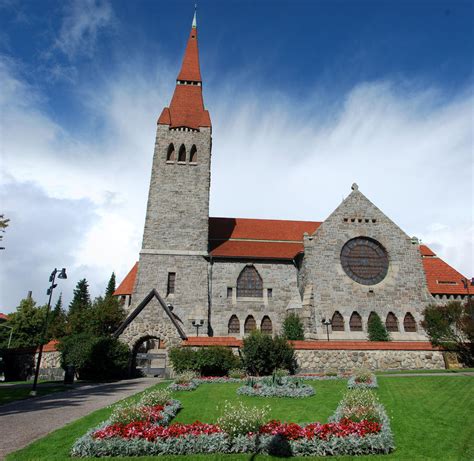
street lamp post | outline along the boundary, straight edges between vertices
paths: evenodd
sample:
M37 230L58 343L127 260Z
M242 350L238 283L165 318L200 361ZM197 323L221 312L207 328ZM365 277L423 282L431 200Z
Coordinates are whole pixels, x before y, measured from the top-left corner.
M332 323L333 322L329 319L323 319L322 323L326 326L327 336L327 341L329 341L329 327Z
M196 328L197 332L197 336L199 336L199 328L203 326L204 322L205 321L201 319L199 320L194 320L192 321L192 325Z
M57 284L54 283L57 275L59 279L67 279L66 269L64 268L60 271L55 268L52 272L50 276L49 280L51 284L47 291L47 295L49 295L46 316L41 339L40 342L37 361L34 380L32 389L30 392L30 396L36 396L37 392L36 390L39 373L40 366L43 350L44 343L47 332L49 317L50 310L53 291Z

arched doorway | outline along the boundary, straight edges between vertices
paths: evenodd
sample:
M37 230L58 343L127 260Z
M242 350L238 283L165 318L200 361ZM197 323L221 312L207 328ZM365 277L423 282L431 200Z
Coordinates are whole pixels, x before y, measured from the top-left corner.
M143 375L147 376L164 377L168 363L168 356L165 342L160 337L147 335L140 338L135 344L132 349L131 366L131 372L132 376Z

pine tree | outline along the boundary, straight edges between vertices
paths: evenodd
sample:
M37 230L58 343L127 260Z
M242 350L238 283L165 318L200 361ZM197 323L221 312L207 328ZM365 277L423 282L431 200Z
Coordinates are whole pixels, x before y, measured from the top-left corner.
M66 335L66 320L67 318L65 310L62 307L62 293L61 293L51 314L48 329L48 339L58 339Z
M67 333L72 334L87 331L88 314L91 308L91 303L87 279L83 279L78 282L74 291L73 299L70 304L67 319Z
M108 298L112 298L116 288L116 277L114 272L113 272L110 278L106 289L105 296L106 300Z
M285 318L283 324L283 335L286 339L291 340L304 340L304 329L302 321L296 313L289 313Z
M369 317L368 324L368 337L369 341L391 341L390 335L387 330L380 317L377 313L374 312L373 311Z

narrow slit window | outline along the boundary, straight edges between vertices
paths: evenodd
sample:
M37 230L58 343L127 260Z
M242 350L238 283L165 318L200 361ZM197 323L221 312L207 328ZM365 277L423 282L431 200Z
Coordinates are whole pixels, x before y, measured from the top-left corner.
M186 149L184 145L185 144L182 144L179 151L178 157L178 161L181 162L185 162L186 160Z
M167 158L166 156L167 161L174 162L175 160L175 149L173 143L171 143L168 147L167 154Z
M167 295L173 294L175 293L175 289L176 273L174 272L169 272L168 274L167 291Z
M197 163L197 149L195 145L194 144L191 148L190 155L190 162L193 163Z
M232 298L232 293L233 291L232 287L227 287L227 298Z

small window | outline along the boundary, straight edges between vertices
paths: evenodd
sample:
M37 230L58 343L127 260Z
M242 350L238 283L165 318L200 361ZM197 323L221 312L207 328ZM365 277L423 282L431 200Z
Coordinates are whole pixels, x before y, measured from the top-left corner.
M236 315L232 315L229 321L228 326L228 333L231 334L240 334L240 323L238 318Z
M397 317L391 312L389 312L386 319L386 328L388 332L398 332L399 330Z
M185 162L186 160L186 150L184 144L182 144L179 151L178 157L178 161L181 162Z
M251 332L252 331L256 330L256 322L253 316L251 315L250 315L246 318L244 326L244 333L247 334Z
M239 276L237 282L237 297L244 297L263 298L263 283L261 278L258 272L254 266L246 266L242 271Z
M332 327L332 331L344 331L344 321L343 316L338 312L340 311L336 311L333 316L331 322Z
M416 322L412 314L411 313L407 313L404 318L404 323L403 321L405 333L406 332L415 332L417 331Z
M227 298L232 298L232 293L233 291L232 287L227 287Z
M195 145L194 144L191 148L190 155L190 162L192 163L196 163L197 161L197 149Z
M362 319L360 315L355 311L351 314L349 326L350 326L350 331L363 331L362 328Z
M267 296L268 298L272 298L272 294L273 290L270 288L268 289L267 290Z
M168 274L167 291L167 295L174 294L175 292L175 285L176 273L172 272L169 272Z
M263 334L272 335L272 323L269 317L268 316L264 316L261 323L261 331Z
M174 162L175 160L175 149L173 143L171 143L168 147L167 154L167 158L166 156L167 161L171 161Z

